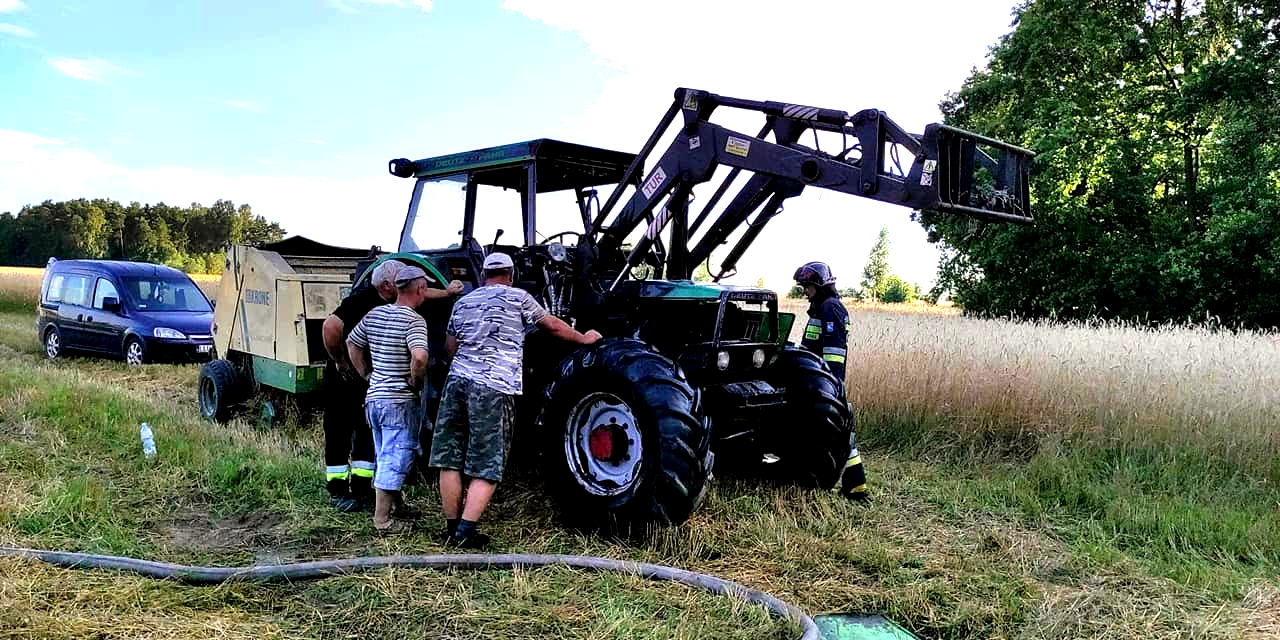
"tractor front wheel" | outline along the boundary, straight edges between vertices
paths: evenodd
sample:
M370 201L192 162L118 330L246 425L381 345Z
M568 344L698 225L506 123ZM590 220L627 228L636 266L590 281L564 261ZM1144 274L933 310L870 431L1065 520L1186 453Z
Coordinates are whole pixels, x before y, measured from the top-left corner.
M785 424L781 421L765 428L760 439L761 449L776 456L777 461L764 466L777 469L774 475L778 480L812 488L831 489L837 483L852 447L852 419L843 387L829 371L822 359L807 350L788 346L770 371L770 381L774 386L785 388Z
M687 519L707 489L711 465L709 429L700 414L699 395L688 383L678 365L639 340L621 339L604 341L576 352L562 363L556 379L547 386L538 425L545 442L543 457L550 468L548 481L564 521L574 527L637 536L656 526L678 525Z

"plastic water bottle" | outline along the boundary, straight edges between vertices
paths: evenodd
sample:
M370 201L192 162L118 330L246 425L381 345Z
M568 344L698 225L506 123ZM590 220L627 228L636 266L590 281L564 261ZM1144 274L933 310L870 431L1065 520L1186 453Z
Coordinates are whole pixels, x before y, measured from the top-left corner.
M140 433L144 454L150 460L156 456L156 447L153 432L149 424L143 422L140 427Z

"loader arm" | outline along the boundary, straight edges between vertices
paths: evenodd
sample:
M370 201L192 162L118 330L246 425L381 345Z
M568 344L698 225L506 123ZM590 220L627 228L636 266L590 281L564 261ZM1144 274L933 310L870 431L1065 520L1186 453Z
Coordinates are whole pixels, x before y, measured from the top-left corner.
M643 235L628 254L625 267L614 282L615 287L651 252L668 224L672 227L665 253L665 278L685 279L743 224L749 225L723 262L716 279L731 273L740 257L772 218L779 214L786 199L800 194L805 187L824 188L919 210L965 215L991 222L1030 223L1029 170L1033 154L1029 150L941 124L929 124L922 135L908 133L881 112L867 109L851 115L843 111L782 103L742 100L689 89L678 89L672 106L596 217L592 230L603 250L616 250L643 223L648 223ZM767 123L758 135L743 134L709 121L710 114L720 106L761 112ZM733 169L691 226L688 205L693 187L709 180L722 163ZM838 154L829 154L798 143L809 130L839 133L851 142ZM642 181L638 177L657 140L673 125L677 111L685 120L673 141ZM744 170L753 174L694 243L690 243L736 176ZM634 192L606 227L605 223L628 185L636 185ZM898 161L899 149L905 150L909 170Z

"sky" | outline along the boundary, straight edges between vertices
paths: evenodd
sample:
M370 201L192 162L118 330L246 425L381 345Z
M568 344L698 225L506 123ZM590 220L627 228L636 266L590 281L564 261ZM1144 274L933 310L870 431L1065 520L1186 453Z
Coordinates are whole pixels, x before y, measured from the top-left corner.
M681 86L737 97L805 104L848 111L877 108L911 132L942 119L936 105L986 59L990 47L1011 28L1012 0L900 0L894 3L857 0L796 0L786 3L754 3L749 0L652 0L642 3L595 0L315 0L175 2L156 0L0 0L0 213L49 199L97 198L181 205L230 199L300 235L341 246L395 248L413 183L387 175L387 160L403 157L414 159L544 137L637 152ZM855 285L880 227L889 227L891 271L927 287L933 282L939 253L906 209L845 194L811 189L789 202L747 253L731 283L787 288L794 268L812 259L829 262L843 287ZM543 234L570 229L577 212L539 205ZM712 120L754 134L762 119L719 112ZM461 210L431 211L456 228ZM694 192L709 199L715 181Z

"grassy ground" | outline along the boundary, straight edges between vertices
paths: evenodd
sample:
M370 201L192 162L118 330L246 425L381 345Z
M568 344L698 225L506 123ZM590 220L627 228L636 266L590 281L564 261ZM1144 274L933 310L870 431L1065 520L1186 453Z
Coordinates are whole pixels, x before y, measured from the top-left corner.
M557 528L534 471L520 470L500 491L488 524L499 551L570 552L660 562L723 576L786 598L811 612L880 611L929 638L1268 638L1280 636L1280 530L1276 422L1279 346L1270 337L1177 330L1143 332L1117 327L1052 327L860 308L853 315L849 380L877 500L867 509L824 495L719 482L703 509L685 526L636 547L579 536ZM424 532L398 540L378 539L365 516L331 514L325 506L319 480L319 434L313 425L293 424L269 431L241 422L218 428L200 421L194 408L194 367L128 367L84 358L48 363L40 358L29 301L17 292L0 315L0 544L118 553L172 561L235 564L369 554L438 552L434 493L420 489L410 496L430 514ZM293 585L191 588L106 573L64 571L26 562L0 561L0 628L13 637L158 637L757 638L794 637L794 627L767 619L761 611L671 585L564 570L477 574L398 571ZM155 428L160 456L150 464L141 455L136 426L145 419Z

